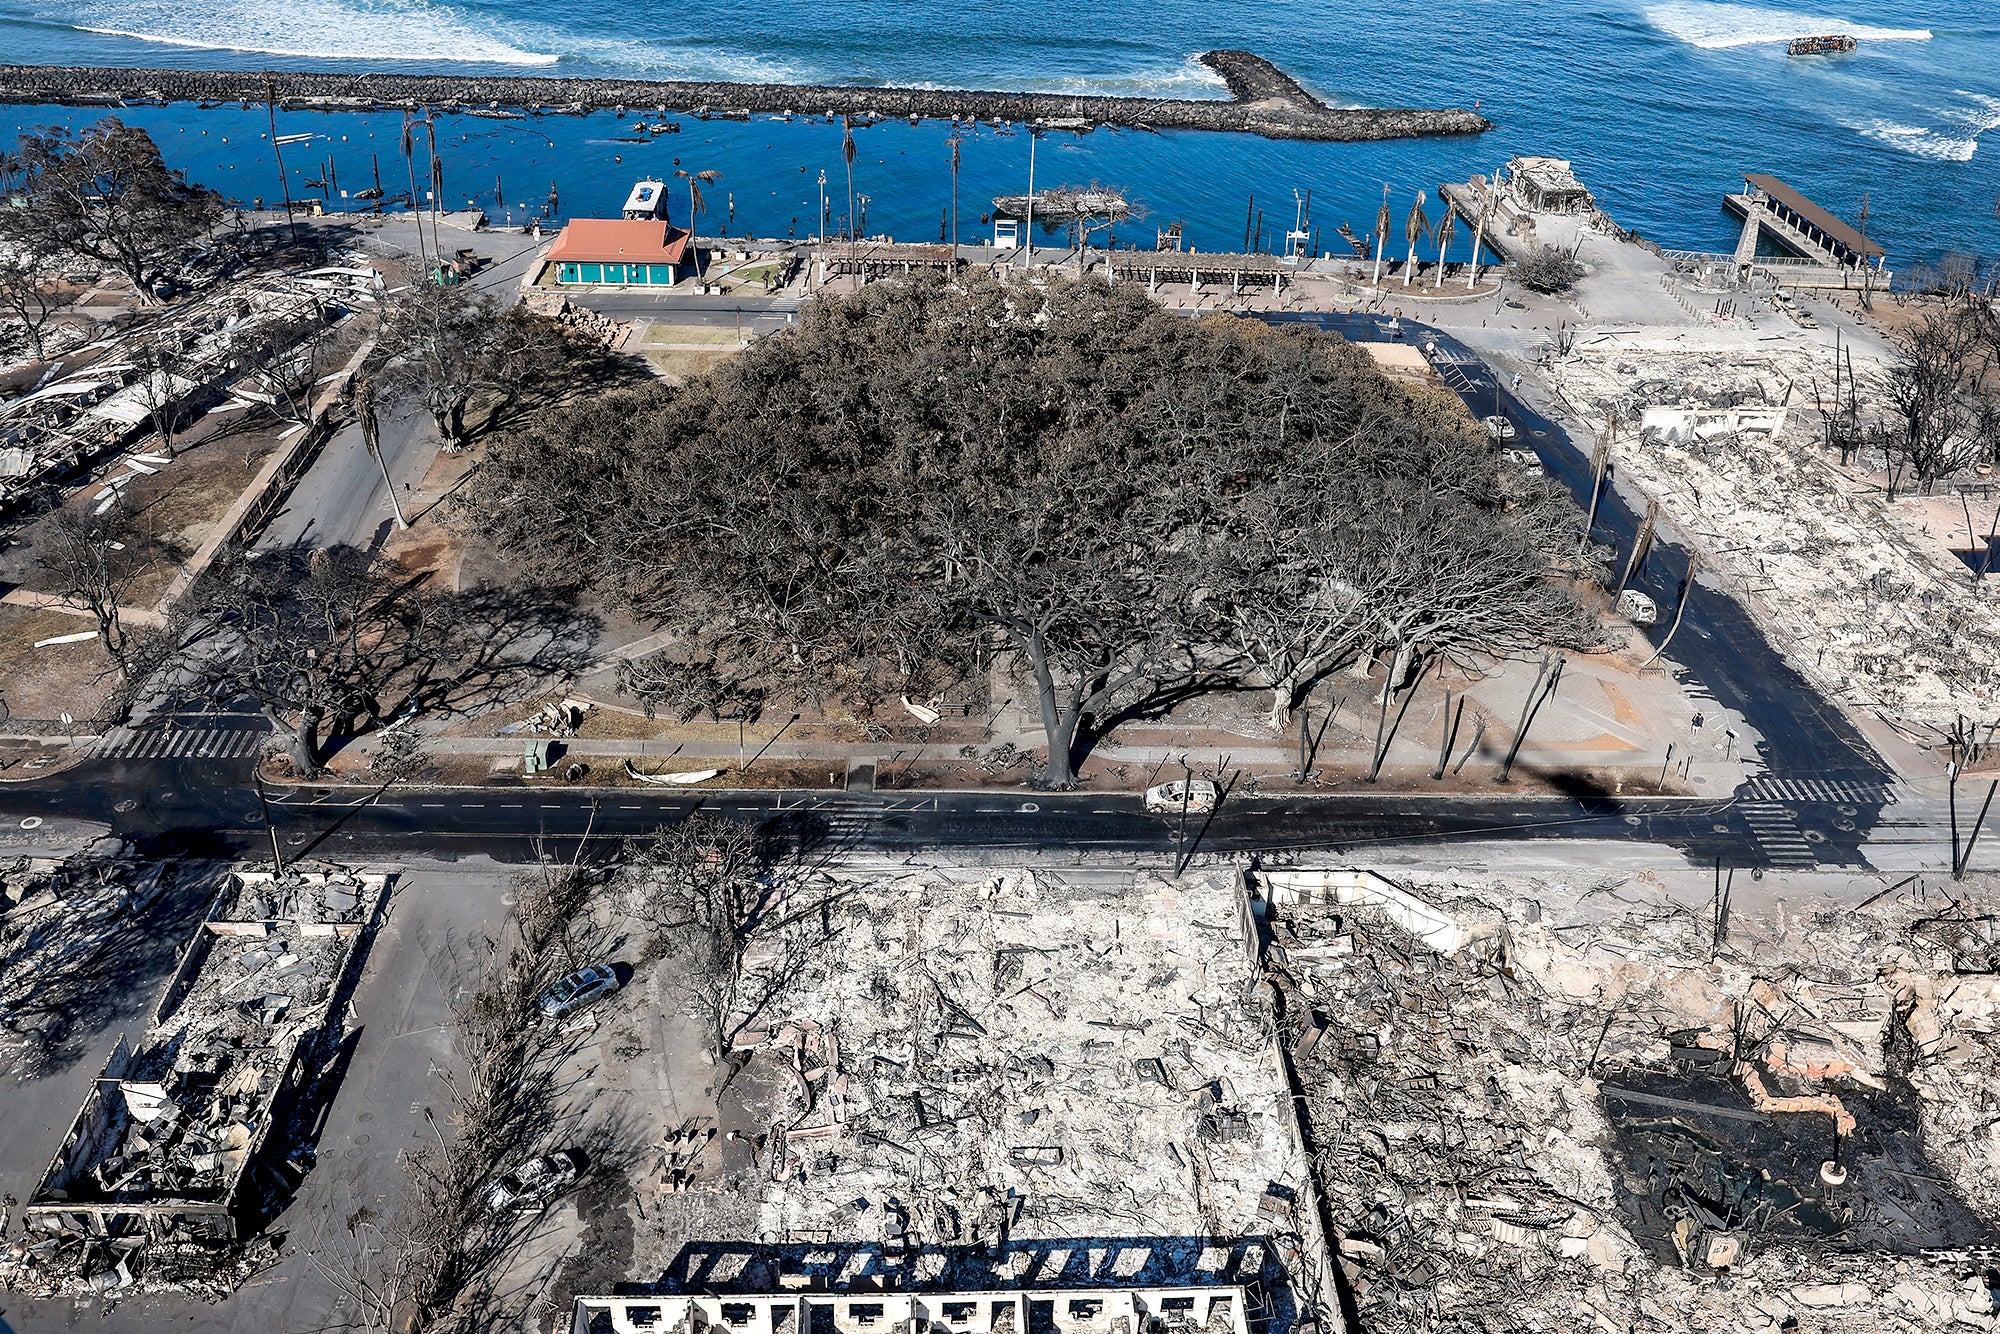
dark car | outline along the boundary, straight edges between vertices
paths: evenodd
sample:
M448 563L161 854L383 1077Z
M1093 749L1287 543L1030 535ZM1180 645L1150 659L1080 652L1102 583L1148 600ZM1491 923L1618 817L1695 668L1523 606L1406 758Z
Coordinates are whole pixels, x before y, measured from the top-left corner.
M583 1170L583 1156L574 1150L562 1150L536 1158L495 1179L488 1187L483 1197L486 1208L494 1212L540 1208L579 1180Z
M620 983L617 973L609 964L596 964L576 971L563 978L539 998L538 1011L544 1019L560 1019L619 989Z

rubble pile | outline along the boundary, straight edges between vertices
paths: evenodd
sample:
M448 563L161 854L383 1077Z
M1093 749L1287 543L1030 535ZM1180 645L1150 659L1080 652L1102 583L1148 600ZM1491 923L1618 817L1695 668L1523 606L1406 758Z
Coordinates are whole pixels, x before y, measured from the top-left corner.
M1325 892L1327 878L1277 872L1257 879L1270 901L1267 973L1277 989L1318 1180L1364 1327L1374 1331L1712 1329L1935 1330L1948 1320L2000 1329L1986 1278L1994 1253L2000 1135L1991 1029L2000 1025L2000 978L1957 976L1957 958L1924 947L1939 903L1821 914L1715 942L1714 922L1643 884L1512 883L1461 876L1399 890L1425 917L1392 900Z
M2000 606L1968 595L1968 570L1911 530L1877 489L1842 474L1822 447L1817 400L1834 401L1835 366L1831 347L1736 353L1726 359L1689 351L1583 350L1560 366L1562 390L1597 427L1614 412L1624 424L1613 448L1614 467L1660 505L1675 524L1698 538L1702 552L1754 596L1776 628L1773 643L1825 693L1878 714L1929 742L1963 715L2000 715ZM1787 408L1776 434L1695 419L1687 430L1631 429L1657 410L1746 408ZM1883 383L1864 363L1856 390L1865 419L1881 401Z
M122 1036L24 1212L23 1230L0 1261L0 1281L18 1291L44 1296L126 1288L225 1291L247 1272L244 1222L258 1207L250 1186L254 1161L277 1149L289 1099L306 1081L306 1069L338 1022L329 1007L345 981L361 933L379 906L386 878L335 873L289 874L246 873L229 877L146 1031L135 1044Z
M1281 1085L1251 986L1255 975L1230 875L1173 881L1146 875L1119 887L1073 885L1054 875L1016 871L966 883L928 872L852 883L840 900L837 945L792 973L779 953L752 962L745 993L773 996L740 1044L755 1052L745 1078L764 1072L778 1091L758 1161L766 1177L760 1231L791 1242L877 1242L889 1253L1002 1247L1011 1237L1138 1236L1185 1239L1185 1257L1157 1247L1152 1264L1193 1266L1205 1239L1269 1232L1258 1211L1303 1184L1305 1168L1281 1115Z
M0 868L0 923L9 923L10 927L1 927L0 942L11 939L11 923L25 922L29 914L56 905L66 897L68 887L62 874L63 863L55 859L39 858L16 858ZM4 942L0 944L0 957L8 957L10 953Z
M629 333L633 324L578 306L565 298L554 316L557 322L586 338L607 348L617 349Z

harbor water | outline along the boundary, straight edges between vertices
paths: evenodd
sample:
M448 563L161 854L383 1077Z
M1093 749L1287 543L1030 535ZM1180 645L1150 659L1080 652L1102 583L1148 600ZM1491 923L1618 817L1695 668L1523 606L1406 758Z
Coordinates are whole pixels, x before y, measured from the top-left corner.
M2000 255L2000 9L1972 0L1875 0L1798 8L1685 0L1441 0L1428 6L1389 0L1247 0L1225 7L1178 0L1113 0L1087 9L968 0L944 8L905 0L858 0L844 7L724 0L672 14L592 0L549 6L497 0L0 0L0 51L20 63L416 71L851 83L1224 98L1222 83L1192 58L1202 50L1235 45L1266 55L1332 105L1478 107L1498 128L1475 138L1325 145L1203 133L1124 130L1045 134L1036 145L1035 184L1121 187L1139 209L1114 238L1150 247L1156 228L1177 222L1201 250L1240 249L1248 235L1278 249L1308 190L1320 250L1345 253L1337 225L1368 233L1387 185L1397 239L1417 189L1436 218L1438 183L1492 170L1518 152L1567 157L1618 221L1673 249L1729 249L1735 228L1718 203L1749 172L1773 172L1849 219L1868 197L1868 231L1904 266L1953 248ZM823 172L830 227L846 226L850 196L838 125L808 119L733 121L674 116L678 134L634 134L629 115L439 118L447 207L475 204L499 222L541 211L553 184L562 216L614 213L634 178L715 169L700 231L784 237L815 234ZM950 125L888 121L857 131L852 198L868 232L932 241L951 228ZM327 194L330 208L380 178L390 196L408 192L399 114L291 112L279 115L286 156L294 196ZM280 197L263 108L130 107L119 114L153 131L174 163L241 202ZM975 241L993 197L1026 189L1030 137L1017 126L959 128L958 237ZM0 109L0 130L89 122L99 111L16 106ZM1788 57L1791 37L1848 32L1861 40L1852 54Z

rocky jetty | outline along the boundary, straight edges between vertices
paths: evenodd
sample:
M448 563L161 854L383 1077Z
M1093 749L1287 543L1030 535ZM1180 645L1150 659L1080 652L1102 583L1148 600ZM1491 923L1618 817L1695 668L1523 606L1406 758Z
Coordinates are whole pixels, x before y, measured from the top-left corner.
M1268 61L1247 51L1223 50L1203 54L1201 61L1222 76L1232 96L1229 100L1154 99L961 90L563 78L158 69L0 65L0 102L92 106L176 103L262 103L271 87L285 108L337 111L428 107L474 113L576 114L607 109L723 116L757 113L1049 123L1066 129L1099 126L1239 132L1275 138L1344 141L1480 133L1492 124L1471 111L1448 109L1329 108Z

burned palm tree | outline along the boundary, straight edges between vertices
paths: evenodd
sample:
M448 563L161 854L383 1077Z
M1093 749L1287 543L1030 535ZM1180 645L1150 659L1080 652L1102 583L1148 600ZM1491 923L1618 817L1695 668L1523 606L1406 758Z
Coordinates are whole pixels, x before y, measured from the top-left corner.
M275 120L275 79L267 75L265 81L266 100L271 140L280 178L282 196L286 209L288 232L294 244L297 239L296 221L289 189L289 181L282 154L282 147Z
M688 245L694 257L696 280L701 278L701 268L695 234L697 219L705 210L705 203L701 188L702 184L712 184L721 179L721 172L712 169L694 170L676 168L675 176L687 180L690 193L690 213Z
M1436 242L1438 261L1434 287L1441 290L1444 279L1446 256L1454 231L1457 214L1455 206L1447 198L1445 209L1436 229Z
M432 251L438 262L442 263L442 248L439 230L439 218L443 197L442 161L437 149L434 114L427 110L424 118L429 154L429 176L431 191L431 203Z
M1375 231L1376 255L1372 283L1379 285L1386 244L1386 236L1392 221L1392 217L1389 202L1390 187L1386 182L1383 189L1383 198L1376 220Z
M1480 208L1472 245L1472 252L1468 269L1466 287L1469 292L1476 286L1481 251L1487 226L1492 214L1497 194L1498 172L1491 186L1483 176L1475 174L1471 179L1471 185L1479 193Z
M1419 243L1428 237L1431 231L1431 224L1424 208L1428 193L1419 189L1406 221L1405 230L1409 248L1406 268L1403 278L1403 285L1407 287L1416 268L1417 260L1416 254Z
M853 166L857 153L857 149L852 133L849 118L844 113L842 117L843 135L842 153L845 166L848 198L847 231L850 241L854 239L855 233L854 225L855 213L853 174Z
M955 248L958 243L957 225L958 203L958 182L962 140L955 134L946 141L950 151L951 191L950 220L950 243Z
M401 131L400 150L405 159L409 182L411 213L417 224L417 239L420 263L425 261L425 246L414 171L414 133L415 121L413 115L406 110Z

